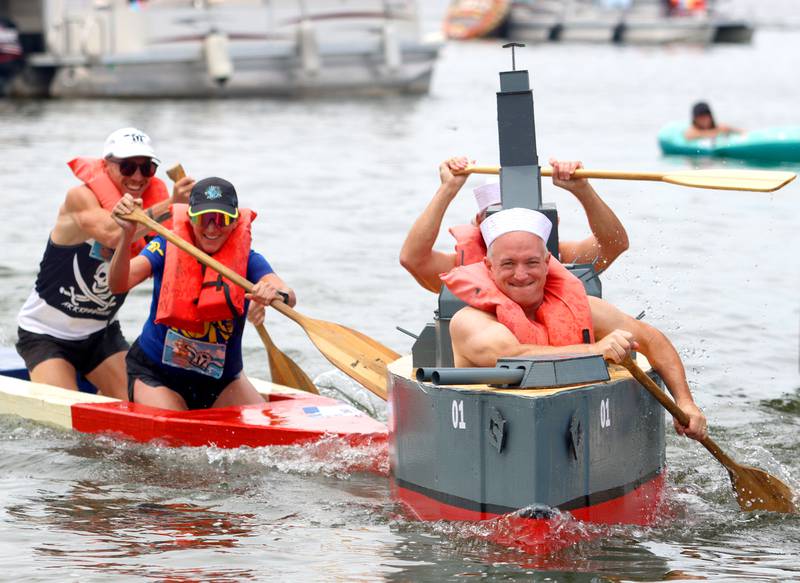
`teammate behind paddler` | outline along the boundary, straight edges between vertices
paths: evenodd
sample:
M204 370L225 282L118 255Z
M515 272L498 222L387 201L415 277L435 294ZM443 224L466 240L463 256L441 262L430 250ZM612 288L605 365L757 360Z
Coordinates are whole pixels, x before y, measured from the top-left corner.
M173 230L181 237L256 284L248 294L160 236L153 239L138 256L131 258L130 245L119 245L112 258L109 280L112 291L123 293L153 275L154 281L150 313L140 336L132 345L127 357L129 400L164 409L182 410L263 403L263 399L243 372L241 345L249 300L267 305L277 298L295 306L296 296L277 275L264 257L251 249L251 223L257 215L254 211L239 207L236 191L232 184L220 178L212 177L197 182L191 192L188 205L173 205ZM135 223L119 218L134 210L142 201L126 195L114 206L113 217L124 230L123 244L128 241L135 229Z
M458 367L494 367L499 357L529 356L571 353L598 354L612 362L619 363L634 350L641 350L664 381L677 404L691 419L687 428L675 421L676 432L699 440L706 435L707 426L705 417L692 398L680 357L667 337L652 326L628 316L606 301L587 295L581 282L548 253L545 242L549 236L552 225L544 214L529 209L513 208L495 213L482 222L480 227L488 252L483 261L455 268L442 278L447 288L469 305L456 313L449 324L455 362Z
M188 176L175 183L171 199L164 183L155 176L159 162L148 135L136 128L128 127L113 131L105 141L102 158L77 157L67 164L81 184L69 190L58 212L56 223L50 233L33 290L19 313L17 350L24 360L32 381L77 390L76 372L85 376L103 395L126 399L125 353L129 346L122 334L116 316L125 299L125 293L113 294L108 285L108 262L123 232L111 216L111 211L125 192L141 199L150 216L159 222L169 219L169 204L186 202L194 181ZM127 238L132 253L137 253L144 246L146 230L140 229Z

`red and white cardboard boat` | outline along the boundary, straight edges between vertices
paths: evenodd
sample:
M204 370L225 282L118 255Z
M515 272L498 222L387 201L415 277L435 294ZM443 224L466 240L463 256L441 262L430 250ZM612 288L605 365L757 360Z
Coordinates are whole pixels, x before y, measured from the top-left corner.
M327 437L339 437L352 446L387 442L387 429L384 425L350 405L327 397L311 394L257 379L251 379L258 390L269 399L266 404L187 411L169 411L80 391L73 391L27 380L27 373L11 355L12 366L0 366L0 414L15 415L31 420L86 433L117 435L142 442L154 441L172 446L215 446L224 448L294 445L312 442Z

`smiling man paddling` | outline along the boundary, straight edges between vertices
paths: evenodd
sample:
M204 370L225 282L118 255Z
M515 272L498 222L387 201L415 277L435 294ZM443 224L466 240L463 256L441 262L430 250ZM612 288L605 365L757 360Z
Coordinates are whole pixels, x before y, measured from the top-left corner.
M456 241L454 254L433 250L445 213L469 176L463 173L469 165L467 157L453 157L439 165L440 186L431 201L414 223L403 244L400 254L400 263L417 281L423 288L438 294L441 287L440 274L458 266L481 260L485 254L485 248L476 227L484 218L488 207L501 202L500 183L487 184L473 190L479 211L472 224L452 227L450 231ZM604 271L629 245L627 234L620 220L598 195L587 180L573 177L575 170L583 167L580 161L559 161L551 158L550 163L553 168L553 184L572 193L583 207L591 230L591 235L580 241L562 241L559 245L559 253L563 263L593 263L597 273Z
M108 262L121 234L121 229L111 217L111 210L125 192L141 198L152 217L162 221L169 217L169 205L173 202L185 202L194 182L189 176L175 183L171 199L163 182L154 176L159 163L149 137L139 129L121 128L109 135L104 145L103 158L77 158L69 162L70 169L82 183L68 191L48 240L34 288L18 315L19 339L16 346L30 373L31 380L76 390L76 372L82 373L105 395L124 399L126 382L124 356L128 347L115 316L125 298L125 294L113 294L108 285ZM128 242L136 253L144 246L144 231L139 231Z
M124 196L114 208L113 215L125 232L114 254L109 275L111 290L121 294L153 275L154 279L152 302L149 316L139 337L127 355L129 400L165 409L181 410L262 403L263 399L243 373L241 345L248 299L266 305L279 298L292 306L296 303L295 295L274 272L265 258L251 249L251 223L257 214L249 209L239 208L237 195L232 183L214 176L197 182L191 192L189 205L173 205L174 230L181 237L255 284L248 294L160 236L153 239L139 256L131 258L129 241L137 224L120 218L131 213L141 201Z
M456 367L495 366L499 357L573 353L599 354L611 362L619 363L634 350L641 350L664 380L678 405L691 419L688 427L675 422L676 432L699 440L706 435L706 419L693 400L679 355L666 337L652 326L628 316L606 301L587 295L580 281L550 255L545 244L551 229L551 222L541 213L528 209L515 208L497 212L481 223L481 231L488 250L486 258L481 262L456 268L441 278L450 290L469 305L455 314L449 325Z

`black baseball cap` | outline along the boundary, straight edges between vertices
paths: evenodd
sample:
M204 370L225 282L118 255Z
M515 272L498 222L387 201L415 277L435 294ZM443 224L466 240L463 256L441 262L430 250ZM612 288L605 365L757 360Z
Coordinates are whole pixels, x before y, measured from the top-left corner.
M216 177L209 177L196 182L189 197L189 216L193 217L210 212L220 212L232 218L238 218L238 198L234 186L226 180Z
M693 118L697 117L701 115L712 115L712 113L708 103L700 101L694 104L692 110L692 116Z

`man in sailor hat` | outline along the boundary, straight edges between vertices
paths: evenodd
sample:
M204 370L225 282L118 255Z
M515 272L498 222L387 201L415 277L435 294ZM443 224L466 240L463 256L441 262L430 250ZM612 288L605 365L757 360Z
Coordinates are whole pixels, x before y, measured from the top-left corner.
M442 162L439 168L441 184L430 203L415 222L408 234L401 250L400 263L424 288L437 293L442 285L439 275L475 258L463 254L459 249L459 238L466 230L459 227L452 228L451 233L457 238L456 253L450 253L434 250L433 246L439 233L445 212L469 176L456 173L467 168L469 164L467 157L455 157ZM564 263L593 263L596 271L601 273L622 253L629 248L628 238L624 227L616 215L602 200L587 180L572 177L574 171L583 165L577 161L559 161L551 158L550 163L553 169L553 183L573 194L583 207L591 230L591 235L580 241L561 241L559 245L560 260ZM473 189L479 211L473 223L478 224L484 219L488 206L501 203L499 183L489 183Z
M608 361L619 363L634 350L641 351L661 377L678 405L691 419L686 428L675 421L676 432L700 440L706 435L707 425L705 417L693 400L679 355L667 337L652 326L629 316L604 300L586 295L582 283L549 254L545 243L550 235L551 223L545 215L531 209L513 208L495 213L481 223L481 230L488 252L483 261L455 268L442 278L449 289L468 304L451 319L450 330L456 367L494 366L500 357L574 353L600 354Z

